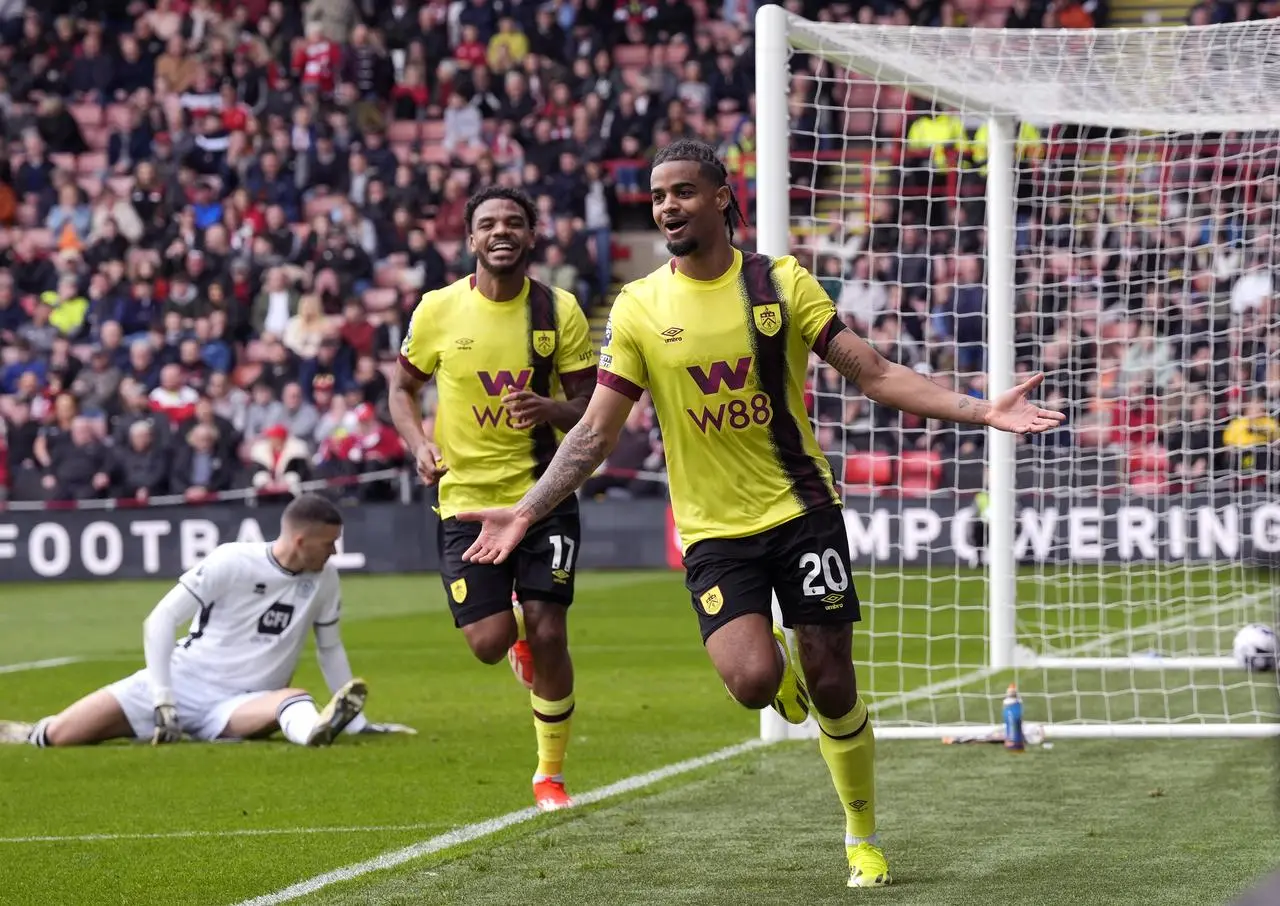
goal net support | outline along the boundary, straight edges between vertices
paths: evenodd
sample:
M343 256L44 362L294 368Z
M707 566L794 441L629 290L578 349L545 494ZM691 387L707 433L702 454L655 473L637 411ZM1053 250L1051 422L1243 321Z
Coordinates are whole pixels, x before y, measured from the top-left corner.
M891 359L956 390L991 399L1037 371L1046 375L1039 400L1069 413L1066 428L1038 438L932 423L870 405L826 365L813 363L810 414L843 490L864 620L855 628L854 663L881 737L930 738L995 732L1008 684L1017 684L1033 734L1053 738L1277 735L1276 676L1245 672L1232 657L1232 638L1248 622L1277 623L1275 564L1280 551L1280 286L1280 197L1280 24L1274 20L1204 28L1097 30L944 29L813 22L770 4L756 18L755 217L759 252L795 256L823 283L844 319ZM761 734L771 740L816 736L816 725L791 726L766 709Z

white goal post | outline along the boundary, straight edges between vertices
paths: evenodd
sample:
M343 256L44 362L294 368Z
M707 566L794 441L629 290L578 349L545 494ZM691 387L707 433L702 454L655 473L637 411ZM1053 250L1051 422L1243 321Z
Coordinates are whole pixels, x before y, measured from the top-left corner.
M949 435L938 425L885 417L859 403L857 391L814 366L811 415L844 489L864 616L855 633L855 661L881 737L934 738L995 731L1007 685L1019 685L1027 721L1049 737L1280 736L1275 675L1246 674L1231 657L1234 632L1249 622L1276 624L1280 526L1280 438L1264 420L1280 418L1280 270L1280 62L1277 20L1198 28L1090 30L949 29L813 22L770 4L756 14L755 247L765 255L796 255L829 289L843 317L916 369L990 399L1034 371L1046 372L1048 402L1068 408L1070 423L1057 439L1031 442L995 431ZM791 726L766 709L760 731L769 740L813 737L816 725Z

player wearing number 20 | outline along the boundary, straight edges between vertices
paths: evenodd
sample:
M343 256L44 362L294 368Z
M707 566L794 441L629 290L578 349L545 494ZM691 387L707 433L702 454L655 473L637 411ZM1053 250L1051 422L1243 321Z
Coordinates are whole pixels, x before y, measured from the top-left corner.
M615 444L633 403L647 387L657 411L669 462L672 505L683 543L687 582L708 653L732 696L751 709L772 706L793 723L813 713L821 730L820 746L846 814L845 840L850 887L887 885L890 874L876 835L873 732L866 705L857 692L851 654L851 624L860 619L858 598L851 584L848 539L830 469L813 433L802 401L809 354L815 351L874 401L925 416L1025 432L1043 431L1060 423L1062 415L1039 408L1026 400L1038 377L989 403L945 390L912 370L890 363L843 325L825 291L795 259L740 253L730 242L738 205L714 150L699 142L678 140L656 154L651 177L652 212L674 260L625 287L615 303L600 360L599 382L583 418L567 436L546 474L515 508L460 515L482 523L482 531L466 557L480 563L503 562L526 532L593 473ZM801 680L781 632L771 625L771 595L776 592L785 625L796 630Z
M423 482L439 484L441 573L454 619L477 658L492 665L506 656L530 690L539 758L532 786L536 805L545 811L569 806L561 771L574 707L572 666L567 645L566 616L573 597L574 571L580 532L576 498L570 497L543 515L516 550L510 565L472 564L461 559L479 530L454 518L459 511L516 503L545 470L556 451L558 434L577 424L596 381L596 358L585 317L573 295L528 279L526 272L535 241L536 209L524 192L491 187L470 198L465 213L471 250L477 259L476 273L440 290L426 293L414 312L401 352L390 404L396 427L414 452ZM439 395L433 442L423 431L418 396L427 378L434 379Z

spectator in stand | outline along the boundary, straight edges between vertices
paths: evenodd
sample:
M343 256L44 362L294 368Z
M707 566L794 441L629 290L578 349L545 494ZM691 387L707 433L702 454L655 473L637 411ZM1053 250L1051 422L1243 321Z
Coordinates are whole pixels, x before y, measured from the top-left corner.
M216 439L215 448L218 455L229 462L235 462L242 439L232 422L218 414L211 399L202 396L196 405L192 416L181 423L177 432L179 436L186 436L197 426L204 425L212 429Z
M662 484L635 474L639 472L660 472L664 464L664 449L655 423L647 393L631 410L615 447L606 460L605 467L609 474L592 477L583 485L582 494L588 497L644 498L662 496L665 488Z
M281 396L281 410L279 424L286 428L292 438L308 438L313 435L319 415L312 403L306 400L301 385L294 381L284 386Z
M301 359L310 359L315 358L328 332L328 328L319 297L314 294L300 297L297 308L297 314L290 318L283 331L282 341L288 350Z
M42 483L50 500L81 500L105 497L110 484L111 461L107 448L96 438L92 422L84 416L75 416L70 423L70 429L66 439L53 445L49 452L49 465Z
M405 454L404 445L396 431L379 420L374 406L364 402L354 409L354 426L351 431L329 438L321 455L324 467L321 471L326 477L353 476L397 466L404 462ZM363 486L353 496L366 500L387 499L393 489L389 485L369 484Z
M196 424L178 445L174 454L168 478L170 492L181 494L189 501L196 502L208 495L231 489L235 463L223 457L219 451L219 439L216 429L207 424Z
M296 496L300 484L310 475L310 455L306 442L290 435L288 428L281 424L270 426L252 445L250 451L251 466L254 470L251 482L253 487L264 493L277 493L283 489Z
M11 400L6 418L5 452L9 497L14 500L34 500L42 497L42 468L35 449L41 426L32 417L31 407L28 401L16 397Z
M1231 467L1245 473L1271 474L1280 467L1280 422L1268 411L1266 397L1252 396L1245 403L1240 413L1227 424L1222 439Z
M113 447L110 493L112 497L133 499L145 504L150 497L163 494L167 490L170 465L169 457L165 448L156 442L151 424L145 421L135 421L129 426L126 443Z
M175 428L194 413L196 403L200 397L198 392L184 383L182 366L175 363L164 365L160 370L159 385L148 394L152 410L166 418Z

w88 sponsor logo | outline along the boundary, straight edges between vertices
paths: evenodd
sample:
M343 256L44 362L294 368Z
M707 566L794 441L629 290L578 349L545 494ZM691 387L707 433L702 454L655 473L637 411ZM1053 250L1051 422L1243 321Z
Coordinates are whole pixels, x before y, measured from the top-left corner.
M739 396L712 406L704 406L700 413L689 407L686 412L700 431L745 430L753 425L764 426L769 424L773 415L769 397L761 392L754 392L748 397ZM700 366L688 366L687 371L704 395L710 396L722 393L722 387L732 392L740 392L746 387L751 371L752 357L741 357L734 365L721 361L713 362L707 369Z

